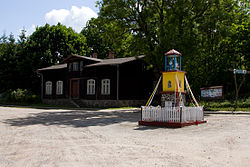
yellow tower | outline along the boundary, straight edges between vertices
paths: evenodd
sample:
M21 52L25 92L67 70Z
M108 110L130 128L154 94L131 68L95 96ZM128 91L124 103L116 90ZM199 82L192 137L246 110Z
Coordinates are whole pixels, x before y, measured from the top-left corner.
M162 102L162 106L177 106L184 105L185 101L184 79L186 72L182 71L181 70L181 53L173 49L166 53L165 54L165 70L162 74L162 96L161 100Z

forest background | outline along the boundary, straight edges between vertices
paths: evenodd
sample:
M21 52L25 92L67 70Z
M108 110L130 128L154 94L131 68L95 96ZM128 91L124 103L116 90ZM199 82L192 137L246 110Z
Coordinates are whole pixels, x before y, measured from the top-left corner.
M187 72L187 76L190 82L192 88L196 95L200 96L200 88L205 87L223 85L226 99L233 99L235 95L235 83L232 68L250 70L250 3L246 0L149 0L103 0L96 3L99 8L98 17L90 20L80 33L75 32L72 28L60 24L54 25L47 24L36 28L36 31L29 36L26 36L26 31L22 30L18 38L14 38L13 34L8 35L4 34L0 37L0 94L11 90L22 89L26 89L39 96L40 92L40 79L37 73L37 69L56 64L65 58L72 54L78 54L84 56L89 56L94 53L98 53L98 58L106 58L109 51L114 51L117 57L124 57L146 55L146 60L149 64L148 68L154 69L157 77L163 69L164 63L164 53L172 49L176 49L182 53L182 69ZM239 83L244 80L240 92L240 98L246 98L250 97L250 77L246 75L239 75L237 79Z

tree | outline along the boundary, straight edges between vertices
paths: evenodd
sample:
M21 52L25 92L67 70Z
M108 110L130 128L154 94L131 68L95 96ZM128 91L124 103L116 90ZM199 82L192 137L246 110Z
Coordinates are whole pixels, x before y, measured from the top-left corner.
M230 62L228 68L235 69L237 69L250 70L250 19L249 15L245 18L240 15L239 19L240 21L233 24L227 38L223 40L223 44L229 46L225 48L225 52ZM250 88L249 83L248 85L244 85L244 83L248 83L250 80L244 74L242 75L230 74L233 75L235 88L235 110L237 109L240 90L244 90L241 92L245 92L245 96L250 96L249 92Z
M8 37L4 34L0 39L0 92L5 91L9 89L15 89L19 88L26 89L30 89L35 92L39 92L40 79L38 78L37 69L53 65L59 62L63 59L72 54L86 55L86 38L82 35L75 32L72 29L58 23L59 24L51 26L47 24L42 27L38 27L34 33L30 36L26 38L25 31L26 30L22 30L20 35L18 41L16 42L12 34Z
M115 20L111 21L100 17L98 18L93 18L88 22L86 27L81 31L81 34L85 36L87 39L87 45L89 49L87 54L92 55L90 54L97 53L98 53L98 57L101 58L106 58L109 51L114 51L117 56L118 57L122 57L131 56L132 54L129 48L132 44L131 43L132 35L130 31L124 26L121 25L119 21Z
M99 19L92 18L92 19L88 21L86 25L81 32L81 34L85 36L86 38L88 48L87 53L87 55L91 55L94 53L98 53L98 57L101 58L105 58L107 53L110 51L110 47L108 44L104 43L104 38L103 40L102 34L104 31L104 27L102 23L101 25L101 20Z
M18 72L16 67L17 61L17 47L13 34L10 34L8 38L4 33L2 37L1 36L0 47L0 92L1 92L14 87L16 86L15 83L16 79L15 78L17 72Z
M210 5L210 3L206 1L200 1L199 3L195 3L191 1L172 1L159 0L155 1L148 1L140 0L136 1L110 0L104 0L97 3L101 8L99 17L109 20L118 20L122 25L126 25L127 28L134 36L135 43L134 48L140 52L148 55L149 62L153 63L159 70L162 69L163 63L163 53L173 48L180 50L185 54L191 51L188 50L194 50L195 43L193 29L194 21L200 18Z
M188 76L192 82L195 92L199 91L201 86L208 86L220 84L225 84L228 80L229 75L226 71L229 65L226 54L227 46L223 46L223 42L227 37L229 32L234 24L242 24L243 18L249 15L249 9L247 5L247 1L241 0L210 0L212 1L202 0L198 1L194 0L179 0L173 1L157 0L153 1L137 0L126 1L122 0L105 0L97 2L100 8L99 18L108 22L117 21L121 27L125 26L128 31L132 33L133 37L131 41L134 41L132 50L138 53L146 54L148 62L156 67L158 72L163 69L163 56L165 52L173 48L182 52L183 56L183 69L188 71Z
M51 26L48 24L42 27L38 27L34 33L28 38L27 45L28 52L33 60L38 62L34 62L39 68L60 62L63 59L67 57L72 54L86 55L86 38L82 35L80 35L72 30L72 28L66 28L66 26L62 25L59 23L56 25Z

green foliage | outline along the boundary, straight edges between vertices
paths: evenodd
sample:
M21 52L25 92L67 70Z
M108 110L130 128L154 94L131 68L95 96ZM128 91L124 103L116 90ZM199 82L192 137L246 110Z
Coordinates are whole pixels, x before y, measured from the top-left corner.
M132 35L128 28L124 25L122 27L122 23L117 20L113 20L111 21L100 17L98 18L93 18L88 22L86 26L81 32L81 34L85 36L87 39L87 43L89 50L87 51L87 55L90 55L94 53L98 53L98 57L101 58L106 58L110 50L111 51L115 52L117 58L118 57L132 56L129 46L130 47L132 42L131 39L132 39Z
M59 62L72 54L86 55L86 38L82 35L77 33L70 28L67 27L58 23L57 25L51 25L47 24L41 27L37 27L36 31L27 38L25 34L25 30L22 30L18 40L16 42L12 34L8 38L4 33L0 40L0 92L6 91L10 89L15 89L19 88L26 89L30 89L38 94L40 91L40 79L37 73L37 69L49 66L55 64Z
M202 106L204 106L204 110L209 110L207 111L214 110L233 110L235 106L233 105L235 105L233 101L226 100L224 101L210 101L204 102L206 101L200 102L201 107ZM244 108L246 109L250 108L250 100L248 99L243 99L239 100L239 102L238 107L242 109Z
M38 77L36 71L40 68L55 64L72 54L86 55L88 56L93 53L98 53L98 58L106 58L109 51L114 51L117 57L136 56L145 53L148 64L156 70L156 74L163 70L164 61L163 58L164 53L174 48L182 53L182 69L188 72L187 75L194 93L199 94L201 87L223 85L227 97L231 99L234 94L234 82L232 73L228 69L237 68L250 70L250 13L249 2L245 0L177 0L173 1L159 0L152 1L138 0L127 1L121 0L104 0L96 2L100 9L98 18L90 20L87 25L80 34L76 33L72 29L60 24L50 26L49 24L37 28L35 32L28 37L26 37L24 29L16 42L12 34L7 37L4 33L0 38L0 93L10 89L31 89L32 91L39 92L40 79ZM244 97L250 96L250 84L243 84L240 94L244 93ZM246 77L245 83L250 83L250 77Z
M23 103L21 104L27 103L27 104L40 102L40 97L34 94L29 90L25 89L19 89L15 90L10 90L4 93L2 98L1 101L4 102L19 103Z
M69 56L72 54L86 55L86 39L84 36L77 33L72 30L72 28L66 28L66 26L62 25L59 22L57 25L53 25L51 26L48 24L42 27L38 27L34 33L30 36L29 37L27 41L27 50L29 55L33 60L34 65L42 67L60 62L60 61Z
M10 36L8 38L4 33L3 35L0 39L0 92L6 88L6 90L11 88L15 86L16 82L12 82L16 80L15 79L16 73L18 73L18 71L16 67L18 55L17 54L18 47L12 34L8 35Z
M209 1L205 0L191 0L185 1L181 0L173 1L158 0L154 1L150 1L138 0L134 1L114 0L104 0L97 2L100 9L98 20L102 20L107 24L113 24L113 22L118 22L118 25L121 29L129 31L132 35L128 48L131 53L136 55L141 54L147 55L148 63L153 64L159 73L163 68L163 57L164 53L173 48L179 51L183 54L183 70L188 72L188 77L191 82L191 86L195 93L199 92L201 87L216 85L223 85L228 90L234 90L234 84L232 73L228 70L233 67L231 61L236 61L239 68L249 69L249 52L250 54L249 43L249 19L249 2L242 0L213 0ZM105 31L106 34L112 36L112 32ZM122 31L115 32L122 34Z

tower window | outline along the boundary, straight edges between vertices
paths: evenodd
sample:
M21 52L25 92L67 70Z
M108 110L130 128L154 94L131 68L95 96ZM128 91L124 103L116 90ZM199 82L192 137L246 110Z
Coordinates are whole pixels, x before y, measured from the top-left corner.
M168 81L168 88L169 88L173 87L171 85L171 81Z

